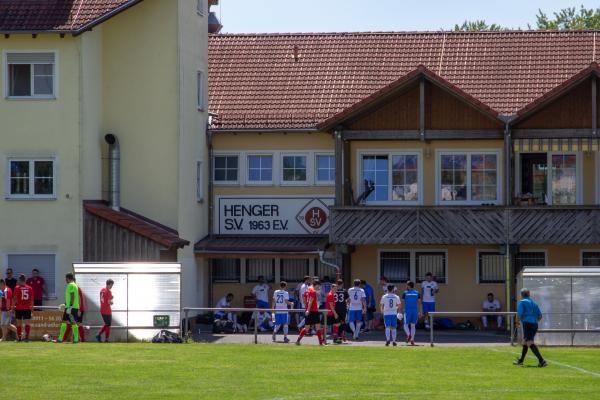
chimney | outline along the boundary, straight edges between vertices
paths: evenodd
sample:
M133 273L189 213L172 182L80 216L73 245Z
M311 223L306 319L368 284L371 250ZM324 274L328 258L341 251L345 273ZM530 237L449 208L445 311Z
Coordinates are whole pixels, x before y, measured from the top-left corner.
M211 11L210 10L211 6L218 5L219 1L220 0L209 0L208 4L209 8L208 23L208 32L211 34L216 34L220 32L223 26L222 25L217 17L215 12Z

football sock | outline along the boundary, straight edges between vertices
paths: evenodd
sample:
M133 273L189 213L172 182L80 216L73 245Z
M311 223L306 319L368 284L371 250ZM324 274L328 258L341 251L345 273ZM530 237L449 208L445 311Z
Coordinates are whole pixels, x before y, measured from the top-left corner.
M332 329L332 333L334 341L336 339L337 339L339 332L339 325L334 325Z
M21 339L22 329L22 325L19 324L17 327L17 340L20 340Z
M411 337L413 341L415 338L416 330L416 326L415 324L412 324L410 325Z
M62 322L60 326L60 328L58 340L62 342L64 339L67 328L67 326L66 322Z
M100 336L104 333L106 329L106 325L103 325L101 329L98 333L98 336Z
M80 338L79 337L79 331L77 325L71 325L71 328L73 336L73 342L79 342Z
M25 333L26 339L29 339L30 331L31 328L29 324L25 325Z
M404 330L407 336L410 336L410 330L408 325L406 324L404 324Z
M356 327L355 332L358 333L360 332L360 327L361 329L362 322L358 321L360 322L356 322Z
M108 340L109 339L111 327L110 326L106 326L105 333L105 340Z
M536 356L537 357L539 362L541 363L544 360L539 350L535 344L532 344L530 347L532 351Z
M389 342L391 340L390 335L391 337L391 333L390 330L392 330L388 327L386 327L385 330L386 340Z
M78 331L80 339L81 342L85 342L85 331L83 326L78 326Z
M350 322L349 324L350 328L353 333L356 331L356 326L354 322Z
M528 347L527 345L523 345L522 348L522 352L521 356L520 361L523 362L525 358L528 351Z
M323 343L323 331L321 329L317 329L319 330L316 330L316 334L318 338L319 344Z
M395 328L391 328L391 337L393 342L396 342L397 334L397 329Z
M287 324L283 326L283 332L285 336L287 336L289 331L289 327Z
M306 328L302 328L299 333L298 341L299 341L305 336L306 332Z
M280 325L275 325L273 329L273 334L277 334L278 331L280 327Z

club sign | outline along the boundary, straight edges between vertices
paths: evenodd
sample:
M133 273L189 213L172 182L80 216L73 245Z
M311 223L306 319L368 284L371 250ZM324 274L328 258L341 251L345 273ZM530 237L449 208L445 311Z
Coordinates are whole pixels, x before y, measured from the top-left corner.
M309 234L327 234L330 222L329 206L333 205L334 197L231 197L223 196L216 199L218 206L217 224L218 234L257 234L280 235Z

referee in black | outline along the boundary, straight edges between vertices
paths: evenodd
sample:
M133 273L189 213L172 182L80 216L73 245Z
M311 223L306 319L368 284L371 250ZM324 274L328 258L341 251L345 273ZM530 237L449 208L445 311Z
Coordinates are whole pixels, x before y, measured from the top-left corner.
M538 306L534 300L530 298L530 291L524 287L521 291L521 299L518 304L516 323L517 327L521 324L523 329L524 337L524 342L521 357L514 362L515 365L522 365L529 348L534 353L538 360L538 367L543 367L547 366L547 362L543 358L534 342L534 339L538 329L538 323L542 318L542 314Z

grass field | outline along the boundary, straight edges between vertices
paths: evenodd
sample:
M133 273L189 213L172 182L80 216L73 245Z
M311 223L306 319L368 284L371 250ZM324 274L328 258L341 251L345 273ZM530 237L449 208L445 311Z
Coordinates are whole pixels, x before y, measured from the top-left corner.
M538 369L532 357L524 368L511 365L517 348L452 348L318 347L314 346L191 344L174 345L142 344L102 344L60 345L48 343L0 343L0 377L11 398L20 399L101 399L171 399L349 399L414 398L431 400L438 399L600 399L600 349L575 349L563 348L541 349L550 362L548 368Z

